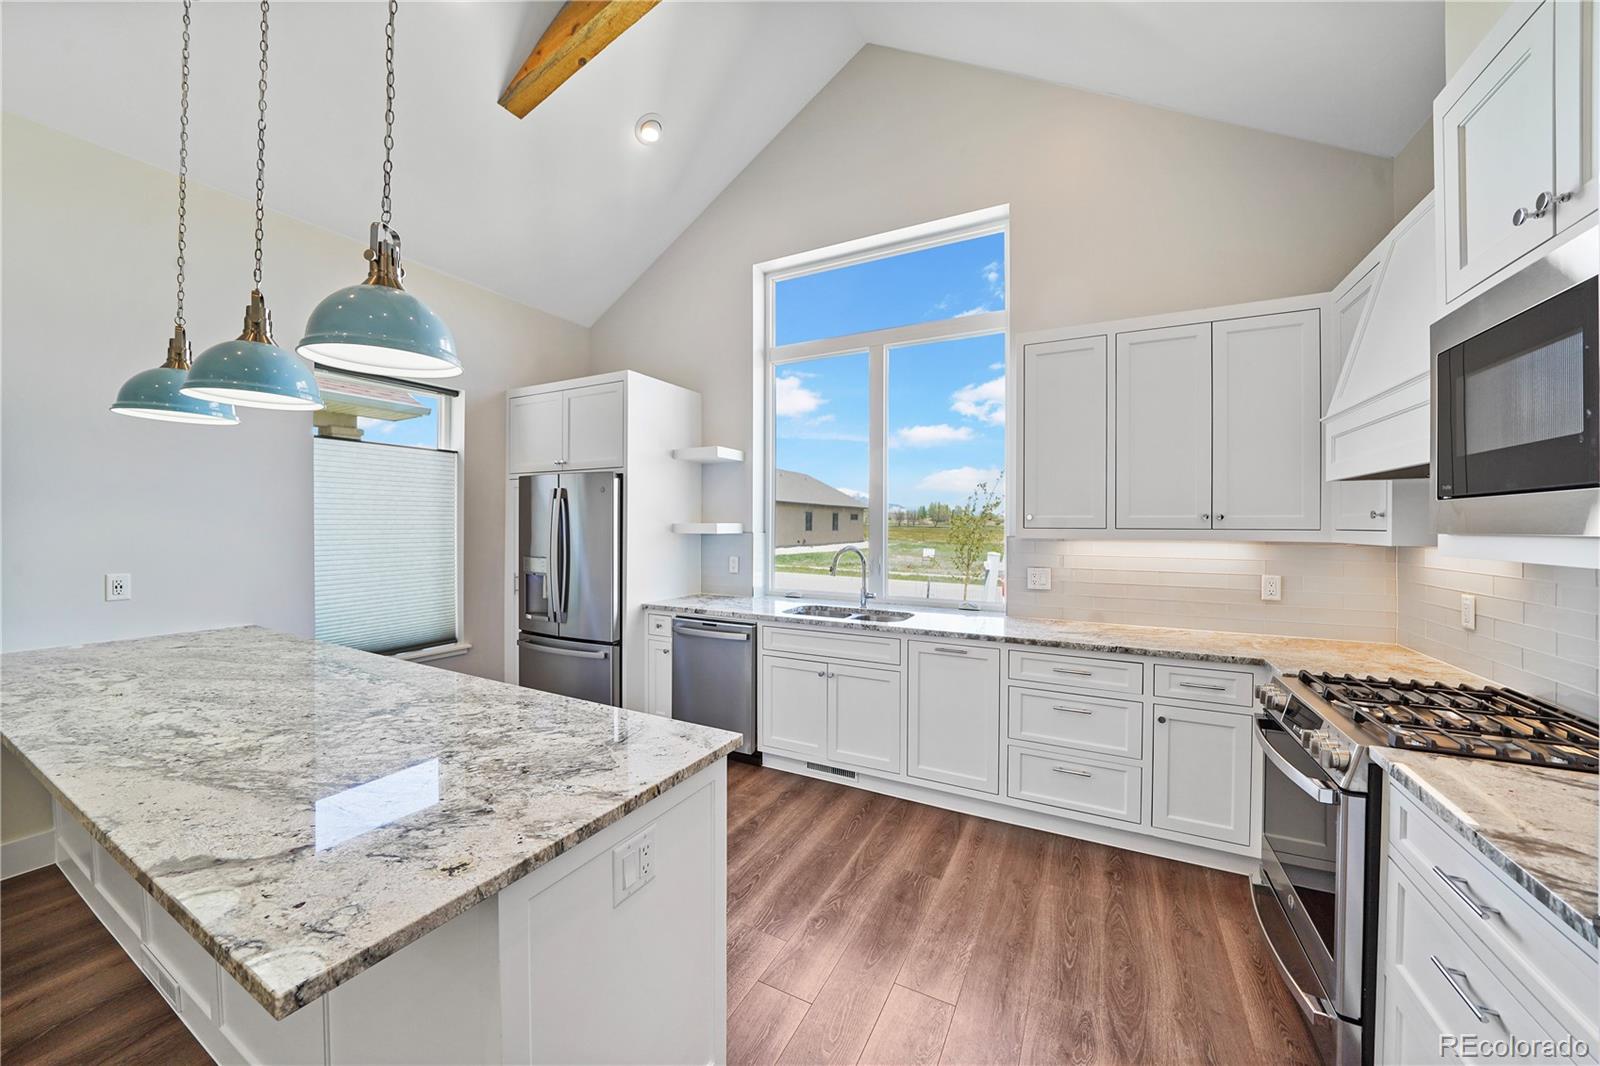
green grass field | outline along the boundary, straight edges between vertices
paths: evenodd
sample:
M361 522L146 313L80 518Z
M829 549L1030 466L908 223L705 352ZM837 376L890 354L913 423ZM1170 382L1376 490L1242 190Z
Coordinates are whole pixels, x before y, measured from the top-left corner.
M890 577L959 584L962 578L953 572L948 526L914 525L897 526L891 525L888 532ZM775 558L775 569L782 573L827 573L835 548L820 547L815 551L780 555ZM1004 553L1004 527L998 523L993 527L988 550ZM930 559L922 555L925 548L934 548L934 557ZM974 579L981 582L981 561Z

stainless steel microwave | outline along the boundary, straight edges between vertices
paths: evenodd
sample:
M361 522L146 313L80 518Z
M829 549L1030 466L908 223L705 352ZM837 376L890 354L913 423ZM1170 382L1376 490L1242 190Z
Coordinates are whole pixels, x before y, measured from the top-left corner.
M1600 356L1597 352L1597 270L1600 266L1600 239L1593 228L1437 321L1432 328L1432 475L1438 531L1455 534L1600 536Z

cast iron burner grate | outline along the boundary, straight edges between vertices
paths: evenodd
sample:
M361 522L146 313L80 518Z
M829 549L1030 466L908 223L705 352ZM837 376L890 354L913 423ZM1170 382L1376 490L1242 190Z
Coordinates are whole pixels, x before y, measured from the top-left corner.
M1299 677L1313 692L1349 713L1359 723L1369 723L1384 733L1389 746L1600 773L1600 732L1595 725L1544 701L1510 689L1451 685L1300 671Z

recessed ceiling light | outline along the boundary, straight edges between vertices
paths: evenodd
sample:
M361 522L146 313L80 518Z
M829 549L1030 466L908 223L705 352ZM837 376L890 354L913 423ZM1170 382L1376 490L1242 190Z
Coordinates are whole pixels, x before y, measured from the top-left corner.
M635 137L643 144L652 145L660 141L663 133L663 125L659 116L653 113L642 116L635 125Z

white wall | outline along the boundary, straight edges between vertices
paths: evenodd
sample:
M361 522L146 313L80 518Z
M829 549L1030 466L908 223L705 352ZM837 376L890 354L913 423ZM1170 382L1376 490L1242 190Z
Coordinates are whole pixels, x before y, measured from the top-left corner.
M870 46L857 55L593 327L594 369L634 368L703 392L707 441L747 448L751 434L751 266L773 258L997 204L1011 204L1011 320L1014 331L1327 290L1389 230L1393 213L1392 162L937 59ZM707 477L706 513L722 519L750 519L749 481L720 470ZM749 538L726 538L731 544L707 544L706 586L727 587L726 550L748 551ZM748 588L748 557L739 582Z
M1445 54L1445 75L1448 80L1457 73L1473 50L1510 6L1509 0L1446 0L1444 8Z
M183 426L111 415L107 408L124 379L163 360L173 309L174 175L9 115L3 121L3 286L0 541L0 647L12 650L249 623L306 635L312 632L311 415L241 410L242 424L229 428ZM465 637L475 645L472 654L440 664L496 678L503 666L501 563L504 514L504 392L507 387L582 374L587 362L588 330L414 264L407 283L452 325L466 371L449 383L467 394L464 488ZM190 187L187 319L196 350L238 334L250 285L251 204L208 188ZM268 213L265 286L279 343L293 347L316 300L364 275L361 245L286 217ZM104 603L101 577L109 570L133 574L133 601Z

